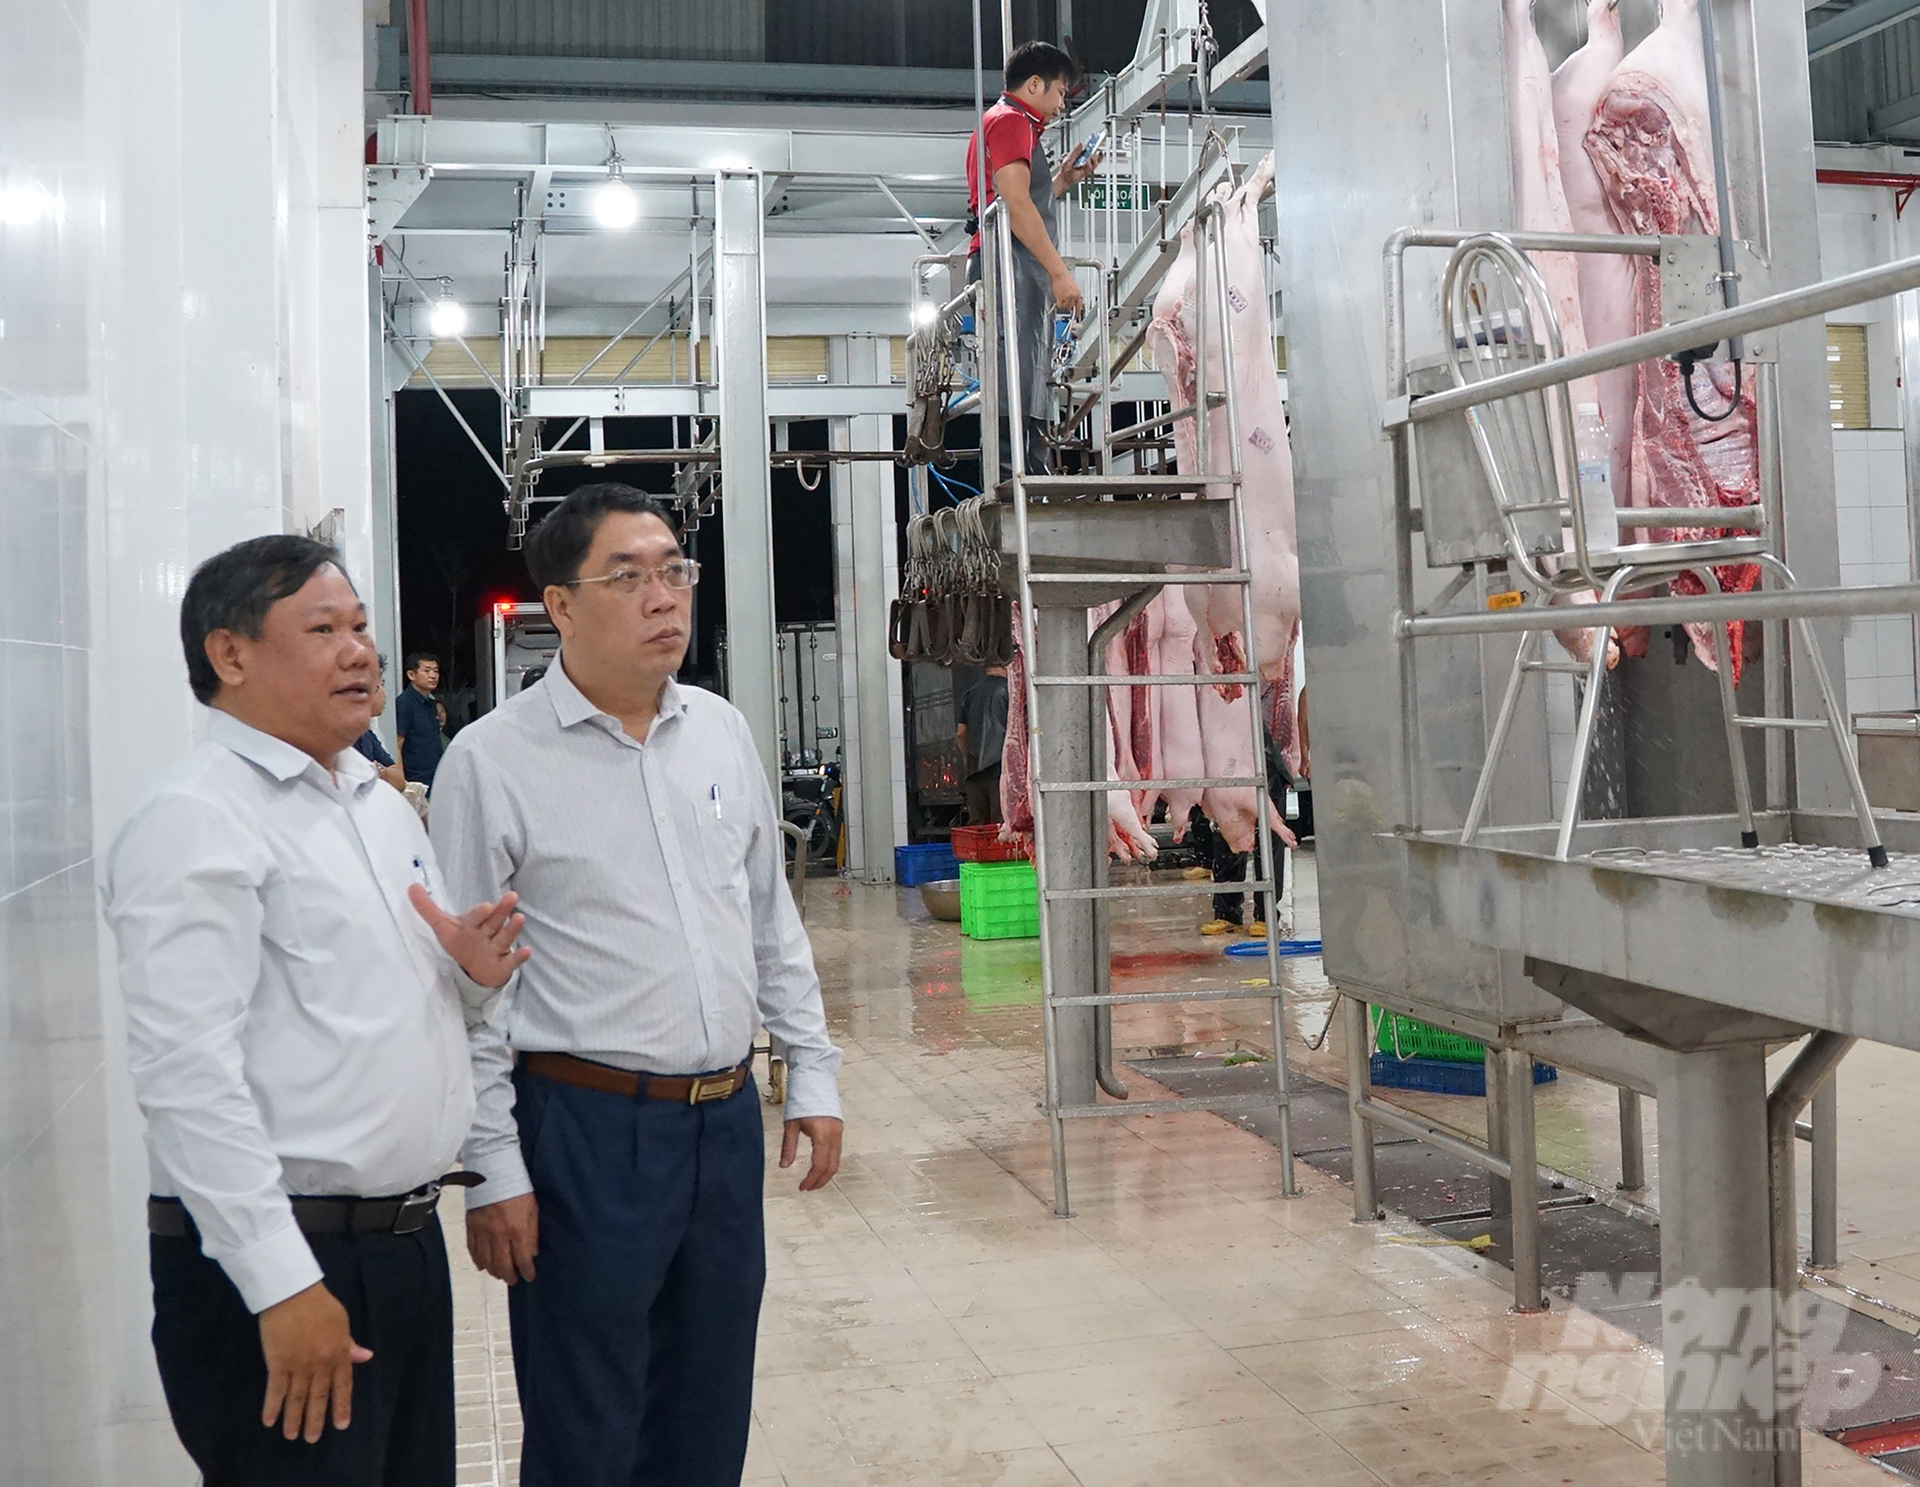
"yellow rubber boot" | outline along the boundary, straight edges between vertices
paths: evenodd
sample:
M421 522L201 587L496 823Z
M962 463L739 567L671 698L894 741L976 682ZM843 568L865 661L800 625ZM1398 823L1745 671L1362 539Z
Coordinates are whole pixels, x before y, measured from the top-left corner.
M1208 936L1215 936L1229 933L1238 930L1239 926L1223 919L1214 919L1200 926L1200 934Z

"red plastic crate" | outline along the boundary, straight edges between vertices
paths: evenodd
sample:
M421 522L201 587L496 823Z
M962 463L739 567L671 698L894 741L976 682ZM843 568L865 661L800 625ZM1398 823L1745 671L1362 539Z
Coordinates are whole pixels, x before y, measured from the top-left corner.
M956 858L961 861L994 862L1025 860L1031 855L1027 841L1002 842L999 838L1000 827L996 825L979 826L958 826L951 829L951 845Z

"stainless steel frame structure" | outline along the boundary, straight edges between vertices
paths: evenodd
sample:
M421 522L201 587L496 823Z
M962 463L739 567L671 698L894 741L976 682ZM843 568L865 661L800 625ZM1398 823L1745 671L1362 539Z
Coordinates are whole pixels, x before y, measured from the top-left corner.
M1265 820L1267 788L1233 359L1225 322L1228 287L1218 205L1206 202L1196 214L1196 395L1193 408L1174 413L1195 418L1199 469L1171 474L1117 474L1112 468L1113 357L1106 339L1107 307L1096 298L1100 379L1077 416L1097 419L1093 468L1073 476L1028 472L1017 420L1009 444L1010 477L995 488L1005 511L997 537L1017 595L1025 674L1035 869L1038 877L1046 1095L1057 1216L1070 1215L1066 1121L1199 1109L1276 1108L1280 1119L1283 1194L1295 1193L1275 860ZM1268 894L1266 986L1252 990L1233 984L1159 992L1115 993L1110 989L1110 905L1124 898L1211 895L1215 885L1110 883L1105 795L1112 789L1252 787L1259 815L1256 877L1245 888ZM1104 675L1106 644L1166 586L1199 583L1237 587L1248 654L1245 674L1144 679L1190 685L1242 684L1255 768L1247 779L1109 780L1103 763L1108 684L1144 680ZM1275 1084L1271 1094L1131 1101L1113 1068L1110 1017L1115 1005L1264 1000L1270 1007ZM982 444L998 430L1002 386L1009 409L1024 409L1016 338L999 332L1016 321L1012 232L1002 203L987 212L980 312ZM1209 417L1225 418L1233 460L1226 472L1210 471ZM1223 386L1211 389L1208 353L1219 337ZM1090 610L1118 605L1089 635ZM995 359L1004 363L1004 383L989 371Z
M1506 574L1426 568L1406 431L1457 426L1468 407L1631 360L1739 336L1770 386L1761 438L1764 522L1807 589L1725 598L1658 598L1593 606L1581 624L1664 624L1738 616L1769 621L1913 610L1920 590L1838 591L1820 312L1920 284L1910 263L1849 284L1820 285L1802 18L1745 0L1711 0L1727 186L1748 302L1727 309L1701 295L1666 311L1689 324L1458 389L1402 389L1401 371L1446 348L1439 340L1437 260L1424 260L1384 302L1359 244L1512 228L1508 158L1501 19L1495 7L1362 0L1294 15L1270 32L1276 136L1290 141L1277 178L1291 351L1315 376L1296 380L1290 405L1301 516L1305 625L1312 687L1323 928L1329 973L1347 993L1490 1039L1507 1150L1474 1154L1493 1174L1531 1185L1528 1061L1538 1055L1661 1099L1663 1285L1737 1307L1778 1364L1792 1358L1795 1256L1790 1176L1798 1115L1856 1036L1920 1047L1902 942L1915 922L1897 889L1913 868L1911 823L1878 817L1893 867L1877 871L1856 852L1860 822L1830 809L1847 799L1846 767L1830 750L1769 747L1755 849L1740 848L1737 815L1581 822L1560 857L1540 710L1518 708L1502 780L1470 845L1461 838L1517 640L1556 623L1532 608L1485 611ZM1732 1403L1668 1394L1667 1481L1680 1484L1798 1484L1797 1397L1793 1388ZM1354 1080L1356 1218L1372 1218L1371 1131L1417 1126L1365 1096L1365 1008L1353 1006L1348 1025ZM1765 717L1812 721L1821 715L1819 667L1768 646ZM1517 1302L1540 1303L1524 1189L1513 1188ZM1359 113L1342 105L1354 55L1397 82ZM1766 1048L1806 1036L1793 1068L1768 1091ZM1724 750L1703 712L1670 719L1696 746ZM1669 1330L1667 1387L1677 1389L1690 1336ZM1687 247L1724 273L1724 244L1710 239ZM1837 663L1836 635L1813 626L1827 669Z

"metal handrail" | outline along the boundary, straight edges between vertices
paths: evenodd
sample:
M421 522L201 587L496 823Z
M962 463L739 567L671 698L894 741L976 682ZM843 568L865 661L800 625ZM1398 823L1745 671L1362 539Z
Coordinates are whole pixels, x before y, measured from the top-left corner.
M1426 422L1507 397L1538 391L1586 377L1690 350L1920 288L1920 255L1749 302L1744 306L1669 325L1593 349L1473 384L1415 398L1400 395L1388 404L1381 423L1387 430Z
M1707 596L1654 598L1546 609L1538 613L1525 609L1441 615L1402 615L1393 622L1395 636L1407 639L1522 633L1531 630L1567 630L1644 625L1676 625L1740 619L1756 621L1920 613L1920 583L1886 586L1755 591L1716 598Z

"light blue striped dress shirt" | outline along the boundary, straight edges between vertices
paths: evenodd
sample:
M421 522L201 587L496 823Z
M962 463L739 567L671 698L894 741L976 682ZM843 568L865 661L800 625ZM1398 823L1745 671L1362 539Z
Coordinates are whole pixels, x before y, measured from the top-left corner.
M784 846L767 781L742 714L717 695L667 682L646 743L637 743L580 692L557 659L542 681L460 731L438 768L431 810L431 835L452 901L466 905L516 890L528 920L520 941L533 951L493 1015L471 1035L477 1109L463 1161L487 1180L468 1197L472 1207L532 1191L517 1136L510 1076L514 1052L559 1051L628 1069L684 1075L732 1067L743 1059L761 1022L788 1046L788 1118L840 1115L836 1078L841 1055L830 1041L808 940L785 881Z

